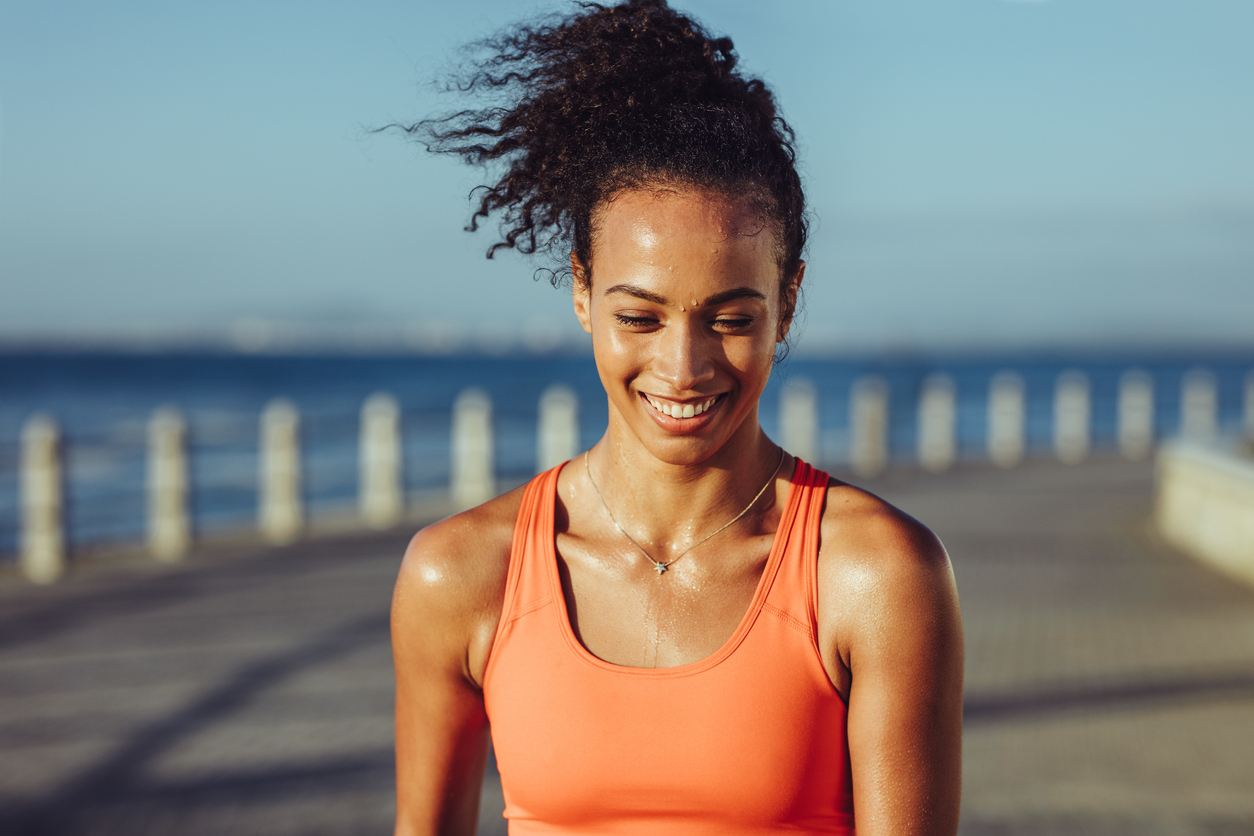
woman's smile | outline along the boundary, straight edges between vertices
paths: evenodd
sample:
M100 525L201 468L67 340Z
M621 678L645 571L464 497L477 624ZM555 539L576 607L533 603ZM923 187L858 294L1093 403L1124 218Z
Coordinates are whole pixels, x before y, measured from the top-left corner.
M678 419L689 419L702 414L716 402L718 395L696 403L690 402L683 403L655 396L644 394L643 397L658 411L670 417Z
M696 401L680 401L642 393L640 397L649 412L660 427L669 432L677 434L698 432L711 424L715 419L715 413L724 401L726 393Z

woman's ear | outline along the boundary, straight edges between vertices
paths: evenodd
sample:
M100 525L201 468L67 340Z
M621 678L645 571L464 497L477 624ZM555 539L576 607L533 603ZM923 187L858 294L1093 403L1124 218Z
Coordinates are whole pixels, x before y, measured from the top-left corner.
M573 249L570 254L573 305L576 316L586 333L591 334L592 330L590 290L591 290L590 277L586 268Z
M777 343L782 342L787 338L795 313L801 284L804 277L806 265L805 261L800 261L796 272L790 277L784 279L784 284L781 290L781 312L777 337Z

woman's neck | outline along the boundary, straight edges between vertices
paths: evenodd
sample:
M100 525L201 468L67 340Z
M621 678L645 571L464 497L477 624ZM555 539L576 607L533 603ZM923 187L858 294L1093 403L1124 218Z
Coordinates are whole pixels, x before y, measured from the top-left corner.
M655 560L664 561L740 514L779 469L783 451L762 432L754 415L712 455L697 463L668 462L647 448L636 436L611 422L604 438L590 450L588 463L594 484L616 521L646 548Z

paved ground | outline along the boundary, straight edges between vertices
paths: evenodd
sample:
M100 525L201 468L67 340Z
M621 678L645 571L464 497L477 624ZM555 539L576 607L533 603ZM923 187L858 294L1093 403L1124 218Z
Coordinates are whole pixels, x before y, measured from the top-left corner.
M77 570L54 589L34 589L12 577L0 579L0 830L1 834L181 834L361 834L390 832L392 811L391 670L385 622L390 588L405 535L332 539L272 552L241 547L204 552L177 569L122 562ZM935 476L899 472L870 486L935 527L954 556L967 628L967 690L963 835L1008 834L1254 835L1254 593L1171 552L1147 533L1151 472L1149 466L1099 460L1077 467L1038 462L1009 473L978 467ZM499 797L489 785L481 833L500 832Z
M1135 834L1139 836L1254 834L1254 591L1219 576L1170 550L1149 532L1151 467L1104 460L1076 467L1041 462L1007 474L985 469L885 480L876 489L934 527L952 554L963 606L967 648L963 834Z

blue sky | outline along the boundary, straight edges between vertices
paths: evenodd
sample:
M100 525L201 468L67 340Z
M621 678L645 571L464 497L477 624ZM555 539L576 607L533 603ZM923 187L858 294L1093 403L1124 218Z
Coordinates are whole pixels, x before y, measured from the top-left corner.
M777 0L697 0L676 4L736 41L744 66L772 84L799 135L814 220L802 349L1159 343L1254 343L1254 49L1254 5L1242 0L1042 0ZM530 279L537 263L509 255L485 261L488 238L461 232L477 171L427 156L395 135L368 135L366 128L458 106L429 86L459 44L554 4L500 0L458 3L380 2L46 3L0 0L0 337L191 332L251 333L268 322L410 333L465 333L487 342L577 332L566 296Z

